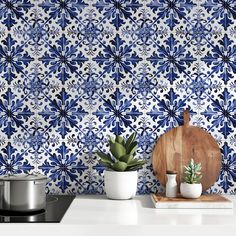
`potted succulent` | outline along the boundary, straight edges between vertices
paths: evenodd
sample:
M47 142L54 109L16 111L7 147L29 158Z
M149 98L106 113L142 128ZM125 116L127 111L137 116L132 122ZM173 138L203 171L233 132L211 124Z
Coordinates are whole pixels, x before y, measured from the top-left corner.
M110 153L107 154L103 152L96 152L100 158L99 163L107 168L104 173L104 177L105 191L108 198L113 199L129 199L135 196L137 188L137 181L138 177L137 173L137 169L141 168L146 162L145 160L140 160L137 158L135 158L135 152L137 147L137 143L135 140L136 136L133 132L126 141L122 136L116 135L115 139L109 138Z
M201 196L202 190L202 184L200 183L201 177L202 179L201 170L201 163L196 164L192 158L189 164L190 165L183 167L185 168L184 177L184 181L180 186L180 191L181 195L185 198L197 198Z

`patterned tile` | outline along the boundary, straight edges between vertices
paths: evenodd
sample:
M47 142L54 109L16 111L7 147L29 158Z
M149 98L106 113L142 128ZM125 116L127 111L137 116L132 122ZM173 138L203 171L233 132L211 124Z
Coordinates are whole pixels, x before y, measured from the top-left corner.
M144 168L139 171L138 194L146 194L152 192L162 192L163 188L153 174L151 163L151 155L156 139L166 131L183 123L182 112L187 108L191 110L192 123L210 132L218 142L222 152L222 169L218 180L209 191L235 194L236 168L235 156L236 146L235 128L236 124L236 76L236 4L234 0L144 0L116 0L1 0L0 5L0 162L0 174L10 173L37 172L46 174L51 180L47 187L47 192L62 194L85 194L104 193L103 174L104 168L99 165L95 151L100 150L108 150L107 135L120 134L127 136L133 131L137 132L138 147L137 156L148 161Z

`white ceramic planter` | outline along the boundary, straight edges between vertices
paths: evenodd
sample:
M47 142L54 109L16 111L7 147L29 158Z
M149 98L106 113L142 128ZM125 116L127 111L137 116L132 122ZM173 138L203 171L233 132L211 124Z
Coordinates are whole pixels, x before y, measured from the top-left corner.
M202 185L201 183L197 184L191 184L185 183L181 183L180 187L180 191L181 195L185 198L197 198L201 196L202 192Z
M137 189L137 182L138 176L137 171L129 171L121 172L105 170L104 175L105 187L105 191L108 198L113 199L121 200L122 199L129 199L134 197L136 193Z

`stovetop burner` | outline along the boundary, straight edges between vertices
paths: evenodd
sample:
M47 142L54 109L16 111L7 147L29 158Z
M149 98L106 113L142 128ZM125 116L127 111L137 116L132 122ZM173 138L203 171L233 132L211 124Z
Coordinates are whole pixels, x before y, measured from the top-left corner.
M0 210L0 223L44 223L42 222L49 223L59 223L75 197L76 196L60 195L47 195L46 205L46 209L44 210L37 211L33 212L20 212L6 211Z
M12 211L4 210L0 210L0 217L5 216L21 216L19 217L24 216L29 216L41 214L46 212L46 210L45 209L41 209L43 210L39 210L30 212L24 212Z

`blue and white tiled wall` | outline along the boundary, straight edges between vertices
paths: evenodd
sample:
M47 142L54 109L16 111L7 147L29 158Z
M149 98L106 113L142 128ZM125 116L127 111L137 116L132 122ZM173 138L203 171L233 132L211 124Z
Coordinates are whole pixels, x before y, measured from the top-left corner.
M148 163L139 172L138 192L142 194L163 190L152 172L150 159L155 140L166 131L171 128L182 124L182 113L185 108L190 108L192 123L209 131L219 143L222 151L222 171L218 181L210 190L225 193L236 193L236 32L236 0L68 0L0 0L0 174L28 172L41 172L52 178L47 190L53 193L103 193L103 168L99 166L95 152L99 149L106 150L107 136L114 134L128 135L133 131L137 132L139 145L137 157L147 159Z

